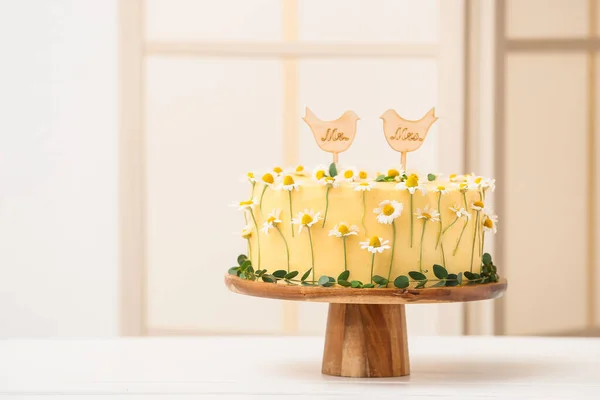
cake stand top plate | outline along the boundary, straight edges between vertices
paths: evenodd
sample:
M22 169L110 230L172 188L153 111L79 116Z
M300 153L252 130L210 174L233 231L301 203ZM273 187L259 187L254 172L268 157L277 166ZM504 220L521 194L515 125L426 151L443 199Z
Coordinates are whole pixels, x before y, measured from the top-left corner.
M300 286L244 280L234 275L225 274L225 283L229 290L235 293L259 297L284 300L318 302L353 304L423 304L461 302L475 301L499 298L503 295L507 287L507 279L502 279L496 283L481 284L456 287L440 287L420 289L376 288L366 288L357 289L342 287Z

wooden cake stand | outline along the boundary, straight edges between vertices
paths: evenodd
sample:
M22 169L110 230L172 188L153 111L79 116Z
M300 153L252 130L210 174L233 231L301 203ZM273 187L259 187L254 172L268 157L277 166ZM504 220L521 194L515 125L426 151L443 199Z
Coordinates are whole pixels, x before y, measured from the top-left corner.
M443 287L418 289L377 288L357 289L338 287L330 287L296 286L245 280L233 275L227 274L224 282L232 292L252 296L285 300L320 302L330 303L328 315L322 369L322 374L347 377L394 377L410 375L405 308L405 304L422 304L464 302L500 298L508 286L505 278L496 283L455 287Z

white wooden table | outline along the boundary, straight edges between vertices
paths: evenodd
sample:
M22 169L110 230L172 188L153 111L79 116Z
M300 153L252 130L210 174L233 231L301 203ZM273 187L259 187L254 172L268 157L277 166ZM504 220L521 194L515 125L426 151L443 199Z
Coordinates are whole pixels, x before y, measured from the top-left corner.
M0 340L0 398L37 399L43 398L94 399L104 398L133 399L201 398L256 399L289 397L295 399L331 398L458 399L482 398L527 399L600 399L600 339L520 338L485 337L418 337L409 339L412 373L409 377L385 379L356 379L328 377L320 374L323 339L312 337L206 337L202 338L150 338L78 340L70 339L38 340Z

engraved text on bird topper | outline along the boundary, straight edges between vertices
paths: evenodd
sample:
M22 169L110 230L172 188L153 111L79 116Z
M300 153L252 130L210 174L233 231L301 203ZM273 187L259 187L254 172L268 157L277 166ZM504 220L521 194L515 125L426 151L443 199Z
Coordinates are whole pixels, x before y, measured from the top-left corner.
M401 153L401 160L402 168L406 170L406 153L417 150L423 143L432 124L438 119L435 115L435 109L431 108L420 120L407 120L399 116L396 111L389 109L380 117L383 121L383 129L386 140L391 148Z
M307 124L311 130L318 146L324 151L333 153L333 162L338 163L338 154L348 149L352 143L356 135L357 122L360 118L352 111L346 111L339 119L332 121L324 121L320 119L306 106L306 114L303 119Z

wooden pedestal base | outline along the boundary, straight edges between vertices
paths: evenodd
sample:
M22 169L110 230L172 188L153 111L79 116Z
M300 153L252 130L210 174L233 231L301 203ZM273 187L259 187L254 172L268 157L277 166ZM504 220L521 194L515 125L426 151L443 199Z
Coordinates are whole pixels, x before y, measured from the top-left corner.
M409 375L410 371L406 325L405 306L401 304L333 304L329 305L322 370L322 374L347 377L395 377Z
M449 287L437 287L421 289L375 288L356 288L286 285L244 280L232 275L226 274L225 283L232 292L259 297L288 300L326 302L330 302L322 367L322 374L347 377L396 377L410 374L405 308L405 304L430 304L486 300L501 297L507 289L507 283L505 279L495 283Z

